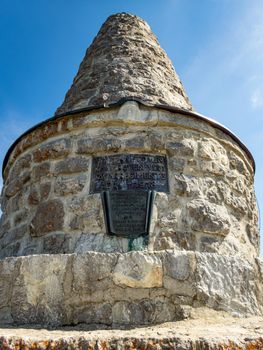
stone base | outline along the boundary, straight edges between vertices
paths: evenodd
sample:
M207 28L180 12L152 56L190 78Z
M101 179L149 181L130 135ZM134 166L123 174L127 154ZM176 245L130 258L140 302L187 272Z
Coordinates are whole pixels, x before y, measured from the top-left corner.
M226 313L219 312L203 309L199 309L199 315L194 314L192 319L170 323L166 323L155 326L122 330L121 329L105 330L97 329L92 331L85 326L74 328L67 327L56 330L51 330L32 328L4 328L0 329L0 350L20 350L24 349L31 350L35 349L48 350L54 349L58 350L63 349L79 350L81 349L98 350L117 349L121 350L142 349L157 350L164 349L187 350L263 350L263 317L255 317L243 319L229 317Z
M226 311L238 316L257 315L263 315L263 262L259 258L251 262L234 257L228 257L212 253L182 252L173 251L157 252L138 252L120 254L89 252L81 254L49 255L35 255L23 257L11 257L0 261L0 324L34 324L54 326L59 326L83 324L97 324L109 326L124 325L143 325L169 322L186 318L193 309L206 306L212 309Z

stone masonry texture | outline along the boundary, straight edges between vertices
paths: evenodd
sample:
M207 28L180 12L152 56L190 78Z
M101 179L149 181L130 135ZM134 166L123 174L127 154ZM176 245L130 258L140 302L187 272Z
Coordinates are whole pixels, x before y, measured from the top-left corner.
M103 210L100 194L90 194L90 182L93 156L123 154L144 154L167 155L170 193L157 193L155 198L149 240L146 250L155 251L168 249L200 251L242 256L250 260L258 255L259 243L258 216L253 186L254 174L252 163L245 152L226 134L204 121L170 112L140 105L136 102L127 102L123 105L110 110L105 109L63 118L52 121L58 128L50 127L53 132L52 139L47 138L41 126L19 142L10 157L5 172L5 178L2 196L2 212L0 235L0 257L59 252L67 253L92 251L109 252L127 252L129 248L129 239L106 235Z
M138 17L133 15L121 13L109 17L102 27L91 45L88 49L77 74L70 89L66 95L65 99L62 105L57 109L56 114L66 113L76 109L87 107L107 105L117 102L123 98L134 97L150 105L163 104L188 110L192 109L183 87L174 69L170 60L158 42L147 23Z
M106 253L88 252L80 254L45 254L6 258L0 261L0 324L40 325L53 327L83 324L95 324L108 327L117 326L129 326L158 324L188 318L189 313L203 307L229 313L236 317L254 315L261 316L263 311L262 289L263 267L262 260L256 259L250 262L241 258L229 257L214 253L181 252L169 251L151 253L138 251L126 253Z

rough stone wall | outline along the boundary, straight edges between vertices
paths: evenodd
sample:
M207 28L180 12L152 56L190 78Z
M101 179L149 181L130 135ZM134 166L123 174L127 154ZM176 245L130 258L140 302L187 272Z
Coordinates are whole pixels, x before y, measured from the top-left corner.
M185 92L181 82L172 65L172 63L165 52L160 46L155 36L147 23L138 17L130 14L121 13L109 17L102 27L92 44L88 49L77 74L70 89L66 95L63 103L58 109L56 114L68 112L75 109L94 106L107 105L118 102L121 98L136 97L145 102L152 105L159 104L163 104L189 110L193 109Z
M158 154L167 155L170 187L170 193L157 193L155 200L148 246L143 248L139 238L135 246L152 251L169 249L192 250L203 252L216 252L228 255L238 254L250 259L258 255L259 244L258 217L253 185L254 174L251 162L247 155L230 136L206 122L193 117L147 107L139 107L136 102L127 102L119 108L102 110L61 118L48 123L25 136L16 146L9 158L4 174L4 183L1 201L2 212L0 234L0 257L47 253L66 253L91 251L112 252L128 252L129 241L125 238L111 237L105 234L105 226L100 194L89 194L92 155L101 155L133 153Z
M212 309L226 311L236 316L253 315L262 315L263 309L262 291L263 273L263 262L259 259L249 262L242 258L224 256L213 253L181 252L168 251L151 253L147 252L107 253L88 252L83 254L35 255L25 257L9 258L0 261L0 324L35 324L57 326L82 324L120 325L125 326L130 325L155 324L187 318L192 308L207 307Z

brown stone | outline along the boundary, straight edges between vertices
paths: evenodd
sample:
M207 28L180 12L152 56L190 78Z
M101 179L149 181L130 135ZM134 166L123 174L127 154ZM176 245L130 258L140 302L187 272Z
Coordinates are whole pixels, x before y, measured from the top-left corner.
M55 173L58 174L68 174L73 173L84 172L88 170L89 168L89 159L84 157L74 157L70 158L63 160L56 164L55 169Z
M49 181L48 183L44 183L40 185L40 196L41 200L46 200L48 198L51 188L51 184Z
M35 162L41 162L46 160L55 159L59 158L64 157L70 153L71 147L71 143L69 139L64 138L54 141L52 141L39 147L33 154L33 158Z
M61 230L63 229L64 219L64 212L63 203L58 199L56 200L52 200L45 202L40 203L38 207L35 215L31 223L30 227L30 231L32 236L38 236L36 237L42 236L49 232Z
M23 188L25 183L29 181L31 176L30 174L31 173L27 171L22 175L15 179L9 183L5 190L5 195L8 197L12 197Z
M31 205L36 205L39 203L39 199L40 201L38 190L37 192L36 188L32 188L28 196L28 204Z

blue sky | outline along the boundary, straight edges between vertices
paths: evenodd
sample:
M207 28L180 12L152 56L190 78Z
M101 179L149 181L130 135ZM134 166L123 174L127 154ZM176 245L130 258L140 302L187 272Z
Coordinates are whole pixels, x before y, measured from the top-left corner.
M95 1L81 0L0 0L0 163L11 144L20 134L35 124L52 116L62 101L66 92L70 85L87 48L102 24L109 15L118 12L129 12L140 16L147 21L173 62L196 111L215 119L229 128L245 143L254 156L256 163L256 190L259 206L263 211L263 120L263 0L257 0L99 0Z

